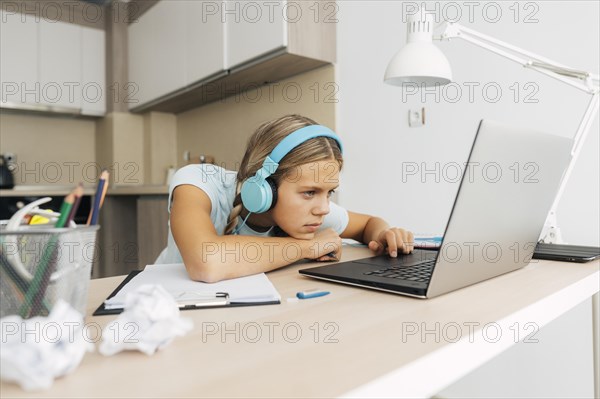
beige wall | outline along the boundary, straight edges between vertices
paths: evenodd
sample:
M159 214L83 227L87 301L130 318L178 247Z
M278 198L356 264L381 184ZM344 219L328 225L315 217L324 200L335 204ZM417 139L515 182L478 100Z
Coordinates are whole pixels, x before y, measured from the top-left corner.
M127 113L114 112L108 114L97 122L95 148L98 164L109 170L110 174L109 182L111 187L135 185L143 185L145 172L144 157L144 116Z
M335 110L336 92L334 68L330 65L272 84L198 108L177 115L177 157L178 167L184 166L183 152L188 149L193 157L208 155L214 156L217 164L235 171L243 156L247 140L252 133L261 123L280 116L293 113L302 114L315 120L319 123L335 129Z
M144 183L147 185L165 185L168 169L175 166L177 162L177 149L176 145L177 127L176 125L177 119L175 114L154 112L144 113L144 135L143 139L144 145Z
M80 180L89 185L93 184L97 177L97 172L95 152L95 119L74 119L63 117L38 116L31 114L13 114L2 112L0 116L0 153L10 152L17 155L17 168L14 173L16 185L77 184Z
M110 113L100 120L42 116L31 114L14 114L3 112L0 116L0 153L11 152L17 155L18 167L15 173L15 183L19 185L76 184L81 181L90 186L95 184L100 167L108 167L112 172L111 185L163 184L168 166L175 163L179 167L184 166L183 151L189 150L192 156L209 155L214 156L217 164L235 170L243 155L248 137L263 122L286 114L297 113L313 118L319 123L335 129L335 112L336 90L333 66L329 65L294 77L176 115L155 113L136 115L125 113Z

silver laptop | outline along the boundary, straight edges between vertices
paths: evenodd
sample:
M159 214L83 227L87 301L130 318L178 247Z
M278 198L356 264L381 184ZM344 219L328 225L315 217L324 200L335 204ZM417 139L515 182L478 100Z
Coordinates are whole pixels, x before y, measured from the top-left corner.
M320 279L422 298L431 298L526 266L532 257L538 239L570 159L571 139L519 128L508 127L492 121L481 120L439 250L416 250L412 253L394 258L385 255L299 270L302 275Z

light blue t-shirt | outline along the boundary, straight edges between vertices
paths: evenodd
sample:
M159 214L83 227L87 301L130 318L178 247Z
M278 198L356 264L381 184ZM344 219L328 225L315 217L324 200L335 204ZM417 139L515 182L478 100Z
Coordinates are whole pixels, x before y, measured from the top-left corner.
M168 212L171 212L172 194L175 188L180 185L192 185L199 188L205 192L211 201L211 220L218 235L223 235L233 206L233 202L236 194L236 179L237 173L212 164L192 164L179 169L172 178L169 189ZM346 229L349 219L348 212L337 204L330 202L330 211L325 217L320 229L333 228L339 235ZM169 224L168 242L167 246L160 254L155 263L182 263L182 257L175 243ZM273 228L265 232L256 232L245 224L239 231L238 235L265 236L273 236ZM239 216L238 227L244 221Z

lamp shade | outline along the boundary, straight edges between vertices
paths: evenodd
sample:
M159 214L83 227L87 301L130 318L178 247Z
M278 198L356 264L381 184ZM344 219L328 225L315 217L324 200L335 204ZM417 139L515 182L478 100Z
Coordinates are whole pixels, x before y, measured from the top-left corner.
M433 21L431 15L420 13L411 17L407 25L407 44L397 52L389 63L385 73L384 81L389 84L399 86L408 83L414 83L426 86L442 85L450 83L452 79L451 67L446 57L433 43Z
M397 86L408 83L414 83L425 86L444 85L452 82L452 74L450 65L444 54L432 43L416 42L409 43L396 53L388 65L386 70L384 79L385 83Z

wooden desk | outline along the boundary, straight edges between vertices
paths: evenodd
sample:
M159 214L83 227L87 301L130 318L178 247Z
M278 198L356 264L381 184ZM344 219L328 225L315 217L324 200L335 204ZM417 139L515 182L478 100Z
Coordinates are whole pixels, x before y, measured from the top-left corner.
M269 277L282 296L282 305L185 311L182 315L193 319L196 328L185 337L177 338L166 348L150 357L138 352L121 353L111 357L104 357L97 353L87 354L82 363L72 374L55 382L51 390L33 394L22 391L17 386L2 383L1 397L332 397L336 396L403 397L430 397L514 344L532 330L525 323L538 329L599 291L599 262L576 264L533 260L526 268L429 300L421 300L314 280L300 276L297 271L306 265L292 266L270 273ZM123 278L113 277L92 281L88 309L89 315ZM285 301L299 290L313 287L327 288L332 295L293 303ZM345 247L343 257L346 261L367 254L367 249ZM114 316L87 317L87 323L96 327L106 325Z

